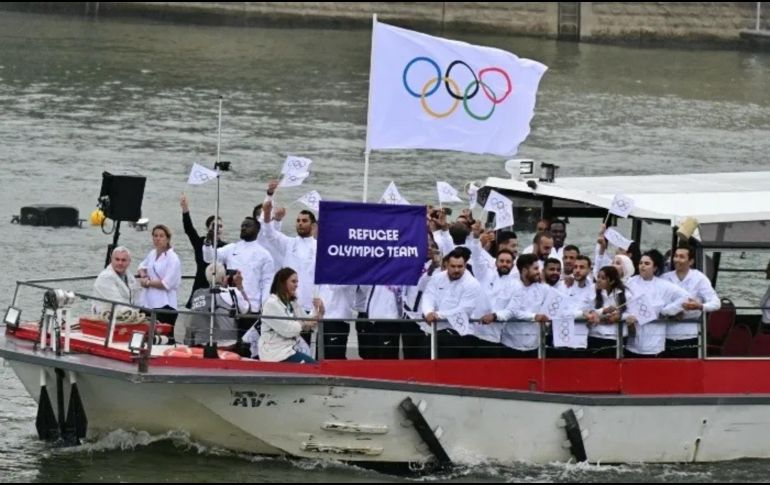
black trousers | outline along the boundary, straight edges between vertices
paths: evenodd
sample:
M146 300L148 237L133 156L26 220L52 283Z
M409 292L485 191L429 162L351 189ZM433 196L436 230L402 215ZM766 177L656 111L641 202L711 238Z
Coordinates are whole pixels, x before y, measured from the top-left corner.
M410 321L403 321L400 323L401 331L402 346L404 359L430 359L430 336L425 334L416 322Z
M617 343L615 339L607 339L588 336L588 348L586 353L588 358L616 358L616 352Z
M323 320L323 337L324 359L337 359L342 360L346 359L346 355L349 332L349 324L343 320Z
M373 348L368 358L375 359L398 359L399 357L401 330L401 322L397 321L373 321L371 329L372 335Z
M503 346L500 357L505 358L538 358L538 350L536 349L526 351L513 349L509 347Z
M698 358L698 350L699 340L697 337L692 339L676 340L666 339L666 350L662 355L663 357L680 358Z

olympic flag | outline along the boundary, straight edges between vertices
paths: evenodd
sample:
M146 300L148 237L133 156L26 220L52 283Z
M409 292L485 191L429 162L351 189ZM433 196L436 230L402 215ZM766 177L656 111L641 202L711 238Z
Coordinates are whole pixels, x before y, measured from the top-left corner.
M381 23L375 22L373 32L367 140L367 150L386 149L439 149L507 156L514 155L530 131L529 124L533 116L538 85L547 67L539 62L520 58L506 51L431 36Z

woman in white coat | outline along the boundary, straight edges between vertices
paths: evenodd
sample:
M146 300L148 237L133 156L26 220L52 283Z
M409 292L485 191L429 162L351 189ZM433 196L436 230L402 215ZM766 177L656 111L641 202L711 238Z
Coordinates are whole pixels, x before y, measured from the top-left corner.
M308 317L297 302L298 275L292 268L283 268L275 274L271 288L271 293L263 307L262 314L261 334L258 341L259 359L263 361L272 362L317 363L314 359L305 353L299 350L304 342L300 336L300 332L314 329L317 323L323 316L323 302L317 298L312 301L315 309L310 316L314 320L297 322L296 318Z
M139 266L140 284L145 290L142 295L141 303L145 308L155 309L170 310L174 312L159 313L157 319L162 322L174 325L177 318L177 292L181 284L182 275L181 262L171 246L171 233L168 227L164 225L156 225L152 231L153 248Z

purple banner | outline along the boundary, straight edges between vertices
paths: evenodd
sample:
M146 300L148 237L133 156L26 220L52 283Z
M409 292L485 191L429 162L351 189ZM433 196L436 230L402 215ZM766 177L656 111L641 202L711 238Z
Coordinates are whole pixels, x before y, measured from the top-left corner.
M315 284L368 285L415 285L420 277L427 251L426 206L396 205L320 201L318 240L315 276Z

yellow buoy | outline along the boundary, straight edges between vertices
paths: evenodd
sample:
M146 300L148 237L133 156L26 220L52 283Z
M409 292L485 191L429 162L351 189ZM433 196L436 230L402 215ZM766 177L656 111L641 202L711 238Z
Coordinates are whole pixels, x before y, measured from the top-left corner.
M101 225L105 219L105 216L101 209L95 209L90 215L90 221L92 225L97 226Z

